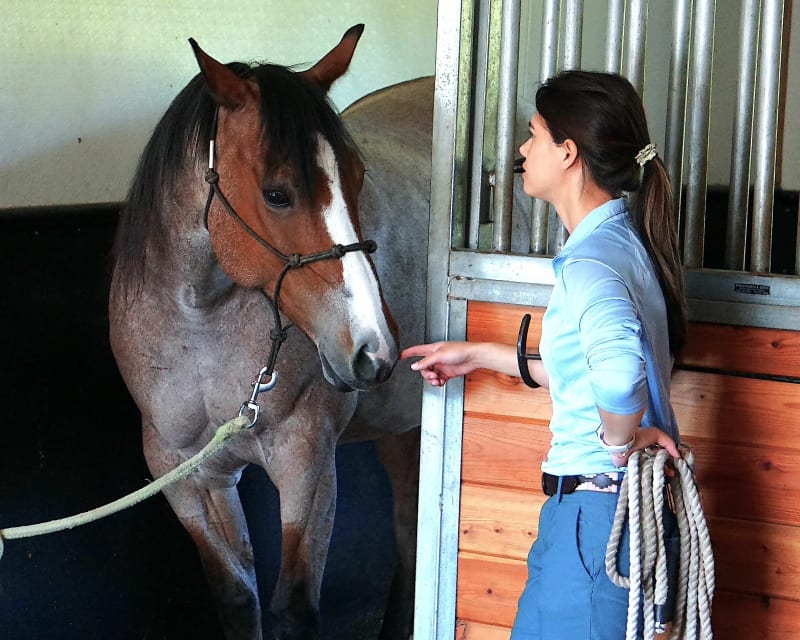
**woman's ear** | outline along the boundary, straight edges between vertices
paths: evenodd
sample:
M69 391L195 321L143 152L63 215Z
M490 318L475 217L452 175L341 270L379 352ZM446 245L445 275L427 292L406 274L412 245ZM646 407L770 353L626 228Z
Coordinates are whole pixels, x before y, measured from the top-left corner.
M563 161L565 169L571 167L574 163L578 161L578 149L576 143L571 139L568 138L560 145L563 152Z

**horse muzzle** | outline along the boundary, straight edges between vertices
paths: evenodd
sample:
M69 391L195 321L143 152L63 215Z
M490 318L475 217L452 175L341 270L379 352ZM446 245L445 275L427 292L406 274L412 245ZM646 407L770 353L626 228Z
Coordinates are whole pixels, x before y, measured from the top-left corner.
M387 381L391 375L398 360L398 352L396 343L391 346L388 356L380 356L371 348L368 342L357 347L349 356L337 359L329 358L326 354L326 350L320 347L319 352L324 376L337 390L345 392L356 390L369 390Z

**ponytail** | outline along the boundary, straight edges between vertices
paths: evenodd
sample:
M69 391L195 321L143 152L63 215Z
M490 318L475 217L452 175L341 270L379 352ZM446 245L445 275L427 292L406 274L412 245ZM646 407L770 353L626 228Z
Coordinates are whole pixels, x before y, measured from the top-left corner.
M652 260L664 296L667 312L670 350L675 357L679 355L686 343L688 315L685 297L683 273L681 266L676 220L674 214L673 201L669 175L660 158L656 156L652 159L644 163L642 179L639 189L631 194L630 203L631 214L644 245Z

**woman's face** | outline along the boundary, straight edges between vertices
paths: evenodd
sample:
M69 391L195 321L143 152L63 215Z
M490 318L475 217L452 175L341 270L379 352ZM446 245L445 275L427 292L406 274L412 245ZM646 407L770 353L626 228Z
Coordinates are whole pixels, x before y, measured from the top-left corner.
M552 202L552 195L555 189L560 183L563 173L560 169L564 154L560 144L554 142L543 118L537 112L530 121L529 128L530 135L527 141L521 145L519 151L524 158L523 167L523 189L527 195L543 199Z

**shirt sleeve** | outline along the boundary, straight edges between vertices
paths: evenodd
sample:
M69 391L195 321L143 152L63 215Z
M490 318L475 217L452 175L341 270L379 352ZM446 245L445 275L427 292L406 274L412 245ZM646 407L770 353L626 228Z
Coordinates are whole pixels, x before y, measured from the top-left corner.
M567 311L575 322L588 369L590 382L596 406L613 414L628 415L637 412L647 406L646 370L641 336L642 332L639 316L623 277L606 264L590 259L575 259L564 264L561 273L565 290Z

